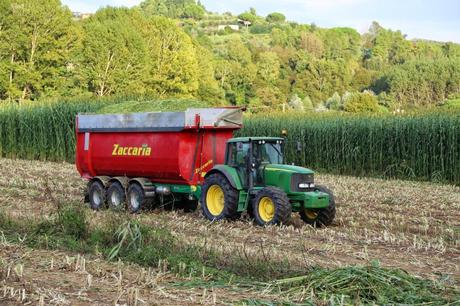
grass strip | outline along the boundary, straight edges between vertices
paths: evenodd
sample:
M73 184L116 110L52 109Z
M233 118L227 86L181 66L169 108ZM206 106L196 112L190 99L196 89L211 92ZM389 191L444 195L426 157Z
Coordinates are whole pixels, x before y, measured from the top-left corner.
M65 205L54 215L34 223L29 220L16 220L0 213L0 230L8 241L22 243L33 248L58 249L83 253L102 254L106 260L121 260L145 266L161 268L187 279L178 282L173 286L182 287L225 288L233 290L244 290L263 291L279 296L280 302L289 301L286 305L293 303L309 305L327 302L331 304L410 304L443 305L460 302L460 291L440 281L433 281L413 276L400 269L390 269L381 267L376 261L369 266L353 266L331 269L317 267L303 271L294 271L284 262L253 261L249 265L244 259L235 255L221 254L203 246L187 245L181 242L167 228L153 228L141 224L127 215L119 214L104 224L99 224L94 228L90 228L86 218L86 209L81 205ZM240 305L272 305L269 301L243 300Z

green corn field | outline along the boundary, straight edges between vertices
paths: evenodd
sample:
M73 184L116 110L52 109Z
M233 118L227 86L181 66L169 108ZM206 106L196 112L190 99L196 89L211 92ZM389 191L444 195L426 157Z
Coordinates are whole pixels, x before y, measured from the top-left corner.
M288 133L285 151L287 162L308 167L314 169L340 174L359 176L374 176L428 180L442 182L460 183L460 114L438 113L427 113L423 114L399 116L357 116L332 114L328 115L295 115L291 114L254 116L245 121L245 127L240 133L247 136L280 135L284 128Z
M378 116L309 113L305 114L280 114L248 115L245 119L245 127L236 134L244 136L279 136L284 128L288 133L285 151L287 162L326 172L358 176L367 176L427 180L460 184L460 113L431 112L419 114L396 116L392 115ZM132 109L119 99L93 101L81 100L36 103L32 105L0 104L0 157L73 162L75 151L75 115L80 112L102 112L106 109L115 112ZM140 102L134 103L136 111L145 111L145 104ZM156 110L149 102L149 110ZM120 107L113 106L118 103Z
M56 161L73 161L75 152L75 117L78 112L93 112L104 106L105 102L69 101L63 102L41 102L37 104L28 104L24 105L10 104L5 104L0 107L0 156L11 158L32 159Z

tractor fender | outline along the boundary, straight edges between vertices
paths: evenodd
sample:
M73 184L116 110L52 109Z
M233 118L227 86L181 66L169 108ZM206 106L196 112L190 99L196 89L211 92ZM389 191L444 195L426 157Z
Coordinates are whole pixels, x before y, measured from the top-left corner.
M229 182L232 187L238 190L242 190L244 188L243 187L236 171L234 168L222 165L219 165L210 170L205 176L206 179L210 175L218 173L224 176Z

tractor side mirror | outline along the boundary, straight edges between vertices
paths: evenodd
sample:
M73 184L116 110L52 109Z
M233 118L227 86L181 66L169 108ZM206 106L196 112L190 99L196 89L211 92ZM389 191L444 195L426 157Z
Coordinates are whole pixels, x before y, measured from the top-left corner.
M297 144L296 149L299 154L302 150L302 143L299 141L297 141Z

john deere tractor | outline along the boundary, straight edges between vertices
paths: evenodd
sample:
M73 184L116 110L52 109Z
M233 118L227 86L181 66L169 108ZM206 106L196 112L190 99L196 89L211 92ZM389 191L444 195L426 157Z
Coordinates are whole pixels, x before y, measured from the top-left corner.
M206 174L201 194L202 211L205 217L211 220L236 219L246 210L258 225L285 224L290 220L292 212L298 212L304 222L318 227L331 225L336 211L333 193L325 187L314 185L314 171L305 168L286 164L283 154L284 138L270 137L242 137L230 139L227 143L225 164L215 166Z

